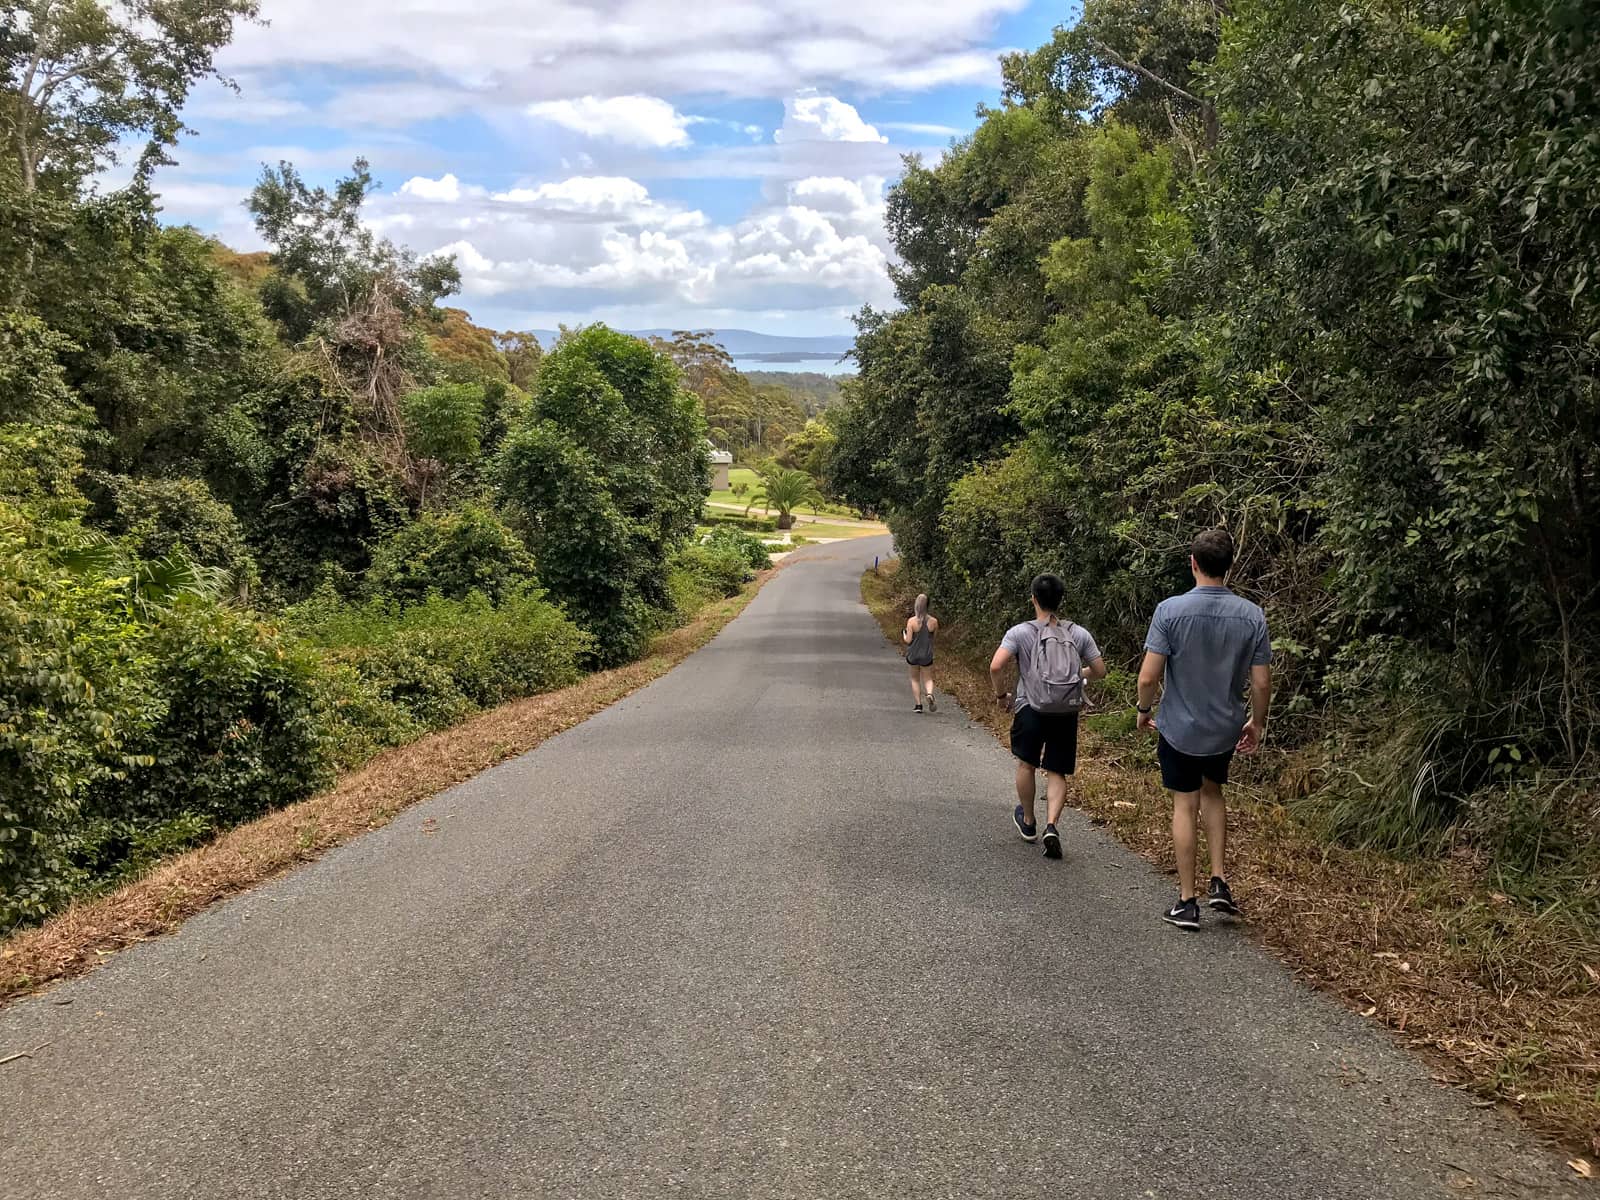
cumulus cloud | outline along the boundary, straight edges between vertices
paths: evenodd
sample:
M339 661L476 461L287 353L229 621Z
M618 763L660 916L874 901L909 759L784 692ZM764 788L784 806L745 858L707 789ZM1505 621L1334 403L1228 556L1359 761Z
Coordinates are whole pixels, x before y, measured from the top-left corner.
M645 205L649 200L648 189L632 179L619 177L593 177L579 176L529 187L521 187L495 194L495 199L519 204L548 205L598 213L619 213Z
M270 25L244 27L222 58L223 69L240 74L329 67L398 74L479 96L491 91L515 103L562 100L580 96L683 95L784 96L804 87L908 88L947 83L993 83L999 75L988 39L999 18L1026 8L1027 0L774 0L755 6L744 0L699 0L691 14L658 0L522 0L411 0L400 6L385 0L272 0L264 9Z
M395 192L373 199L371 223L382 234L399 237L421 254L454 254L463 276L462 304L479 312L500 312L508 308L582 316L600 304L673 310L834 312L888 299L888 253L882 234L883 180L818 177L795 181L776 201L764 201L734 222L717 223L696 209L654 197L644 185L630 178L576 176L493 191L447 175L439 179L413 178Z
M591 96L533 103L525 111L535 119L550 122L588 137L639 147L673 148L690 144L688 128L695 119L682 115L669 103L656 97L637 95L602 98Z
M400 189L401 194L415 197L425 201L454 202L459 201L463 195L460 183L455 174L446 174L438 180L421 177L414 177L405 182Z
M835 97L807 91L785 100L785 116L781 128L775 132L774 139L779 142L814 141L887 143L888 139L863 120L853 106Z

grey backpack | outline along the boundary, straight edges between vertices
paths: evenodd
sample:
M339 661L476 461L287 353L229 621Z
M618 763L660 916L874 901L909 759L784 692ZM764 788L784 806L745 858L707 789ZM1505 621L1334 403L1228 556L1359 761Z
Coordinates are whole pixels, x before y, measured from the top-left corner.
M1036 622L1039 632L1029 674L1028 690L1031 707L1042 713L1076 713L1084 709L1086 700L1081 657L1075 641L1070 635L1071 625Z

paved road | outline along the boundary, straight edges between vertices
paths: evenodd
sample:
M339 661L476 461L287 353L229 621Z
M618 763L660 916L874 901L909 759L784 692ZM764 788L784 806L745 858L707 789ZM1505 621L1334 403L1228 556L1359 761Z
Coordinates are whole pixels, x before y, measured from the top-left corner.
M1066 864L1048 864L1010 831L1006 755L958 713L911 716L899 664L858 601L857 574L886 543L872 539L808 549L710 646L653 686L528 755L449 792L312 866L193 919L178 935L128 951L96 974L0 1013L0 1055L50 1039L40 1056L0 1067L0 1192L5 1198L738 1197L1406 1198L1453 1194L1451 1175L1472 1174L1472 1195L1569 1195L1569 1172L1495 1113L1475 1110L1352 1015L1300 986L1234 931L1181 935L1153 919L1170 886L1080 819L1070 821Z

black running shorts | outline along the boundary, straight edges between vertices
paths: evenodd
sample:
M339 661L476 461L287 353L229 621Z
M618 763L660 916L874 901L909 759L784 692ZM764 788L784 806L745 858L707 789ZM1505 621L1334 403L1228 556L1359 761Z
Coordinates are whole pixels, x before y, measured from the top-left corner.
M1221 786L1228 782L1230 765L1235 751L1231 749L1221 754L1206 756L1189 755L1172 746L1163 736L1158 739L1158 755L1164 787L1172 792L1191 793L1201 791L1203 780L1210 780Z
M1015 714L1010 734L1012 754L1027 765L1065 776L1073 775L1075 771L1078 735L1078 713L1040 713L1026 706Z

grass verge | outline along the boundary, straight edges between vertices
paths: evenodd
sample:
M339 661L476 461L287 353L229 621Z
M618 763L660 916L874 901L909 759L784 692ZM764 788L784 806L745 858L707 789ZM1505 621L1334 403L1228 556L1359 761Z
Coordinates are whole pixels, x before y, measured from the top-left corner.
M1403 1044L1425 1055L1437 1080L1467 1089L1483 1104L1502 1104L1566 1146L1600 1157L1600 933L1566 920L1560 911L1540 911L1497 890L1485 863L1463 855L1432 861L1405 861L1330 845L1292 817L1277 776L1293 777L1293 764L1264 755L1241 766L1237 786L1230 786L1230 880L1248 914L1250 932L1304 979L1338 997L1362 1016L1386 1026ZM1079 808L1150 862L1175 876L1170 835L1170 804L1161 788L1152 743L1132 733L1132 721L1121 711L1089 717L1080 750L1077 798ZM938 684L976 720L1004 741L1010 719L993 704L986 668L993 646L973 644L956 622L941 627ZM915 589L891 564L863 576L862 597L891 641L898 638Z
M692 622L657 639L646 658L588 677L576 685L477 714L460 725L384 753L341 779L328 791L228 831L211 842L159 864L147 874L109 894L77 902L47 922L0 941L0 1005L91 969L118 950L174 931L187 917L391 821L400 811L509 758L523 754L657 679L704 645L741 612L778 568L761 573L740 595L708 606Z

